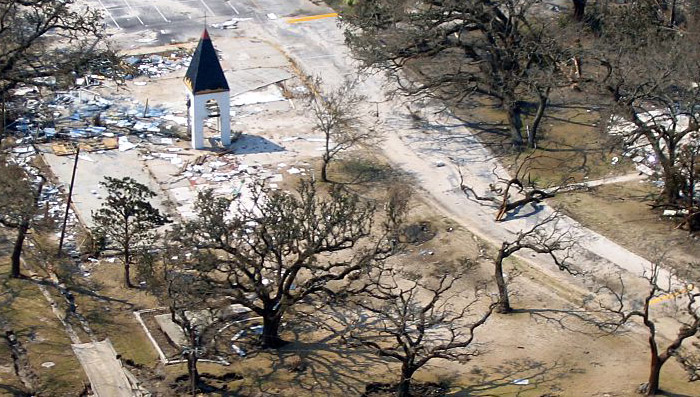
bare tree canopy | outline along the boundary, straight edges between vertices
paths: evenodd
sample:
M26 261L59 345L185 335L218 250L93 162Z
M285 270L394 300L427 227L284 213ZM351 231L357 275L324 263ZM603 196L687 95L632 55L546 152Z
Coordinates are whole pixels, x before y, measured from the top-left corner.
M293 306L307 298L320 295L333 296L343 289L346 280L358 276L377 261L391 254L392 248L385 235L372 237L375 206L338 186L331 187L327 195L318 192L314 182L302 181L295 194L266 190L262 183L252 184L249 199L244 201L221 197L215 197L211 191L201 193L195 206L199 211L197 219L186 224L175 234L184 246L198 249L197 269L199 276L217 287L235 303L245 306L263 318L262 343L264 347L278 347L284 343L279 335L282 318Z
M535 2L524 0L431 1L359 0L354 11L342 19L347 28L346 41L365 67L383 70L398 83L400 92L411 97L435 97L453 103L458 103L475 93L493 98L501 103L507 114L512 144L518 150L524 145L521 116L525 101L534 100L539 104L536 117L529 126L528 144L535 147L537 127L546 107L550 89L559 75L558 62L569 57L549 34L550 27L531 17L530 8ZM407 74L406 66L416 74Z
M651 355L649 378L642 391L649 396L658 394L660 390L661 369L668 359L675 356L679 358L679 362L691 373L691 380L698 380L698 375L696 371L700 367L696 361L697 357L688 357L681 349L683 342L689 338L700 334L700 309L698 305L700 294L693 285L683 287L685 292L680 295L680 306L673 316L676 321L680 322L677 334L664 349L660 345L662 339L657 330L657 326L663 318L657 314L652 314L651 306L653 302L661 300L668 294L672 293L671 286L671 280L662 280L660 276L661 268L659 262L654 262L645 277L648 283L648 293L644 296L641 309L629 308L625 303L628 298L624 284L620 278L620 286L603 286L597 293L606 293L612 298L606 303L601 303L602 308L615 317L604 326L614 332L635 319L639 319L648 331L648 343Z
M666 207L682 209L688 216L684 221L691 231L700 227L700 220L698 216L700 199L697 195L698 154L700 142L700 66L697 61L700 47L695 37L689 37L674 31L659 31L651 27L621 22L621 27L606 29L610 35L601 39L601 45L610 47L602 62L608 68L603 85L613 103L611 110L613 116L608 121L610 132L621 136L626 147L648 149L650 153L644 155L653 164L658 165L663 183L663 190L658 200L660 204ZM625 51L611 50L621 45Z
M359 145L372 143L378 140L377 131L363 123L358 111L360 107L367 98L357 93L357 80L346 80L340 87L326 94L318 93L314 95L310 105L314 118L316 129L324 134L324 151L322 157L321 180L328 183L328 164L341 153ZM321 86L321 80L317 78L316 85Z
M500 313L508 313L513 310L510 304L508 286L503 274L503 261L518 252L526 249L541 254L549 255L560 270L573 274L579 274L568 261L571 256L571 250L574 245L574 238L568 230L561 230L557 226L560 214L556 212L537 223L529 229L518 232L514 239L502 243L495 260L495 278L499 293L499 300L496 310Z
M376 281L369 286L363 295L357 296L353 301L360 313L349 327L349 332L346 337L374 350L378 355L396 360L402 364L400 378L396 388L398 397L410 397L411 380L415 372L432 360L439 359L466 361L477 353L469 348L475 338L475 331L487 321L493 311L495 305L491 304L482 313L475 315L471 313L480 297L478 291L475 299L463 305L454 302L465 295L464 291L456 292L455 283L461 278L445 274L439 277L434 283L402 280L390 275L391 271L386 270L373 277Z
M88 68L92 61L102 56L105 50L99 46L103 33L102 17L97 10L91 9L75 0L0 0L0 95L4 95L9 90L21 83L36 85L51 85L49 78L60 80L70 76L71 72L81 72Z

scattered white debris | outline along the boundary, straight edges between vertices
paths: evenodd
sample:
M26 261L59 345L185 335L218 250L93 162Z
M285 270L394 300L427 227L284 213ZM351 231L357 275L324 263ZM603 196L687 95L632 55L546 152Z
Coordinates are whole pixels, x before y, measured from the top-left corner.
M40 365L44 368L51 368L55 366L55 363L51 361L46 361L48 362L44 362Z
M129 143L128 137L124 136L120 136L118 140L119 149L120 153L134 148L138 145L130 142Z
M20 146L22 147L17 147L13 148L13 152L19 154L33 153L34 151L33 147L31 146Z
M290 174L300 174L302 172L299 168L293 167L289 169L286 171Z
M616 165L619 161L619 157L615 156L611 159L611 165Z
M273 20L274 20L278 19L277 15L273 13L269 13L266 15L268 19Z
M231 106L239 106L275 102L287 100L286 99L280 89L276 85L272 84L258 90L244 92L232 98L231 102Z
M517 385L529 385L529 379L516 379L512 381L512 384Z
M647 166L643 164L638 164L637 163L636 168L639 172L648 176L652 176L654 174L654 170Z

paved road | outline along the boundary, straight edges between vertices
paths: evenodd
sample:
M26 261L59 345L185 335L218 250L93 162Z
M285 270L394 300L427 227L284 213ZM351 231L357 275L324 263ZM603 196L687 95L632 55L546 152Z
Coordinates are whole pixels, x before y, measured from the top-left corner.
M368 117L373 117L377 102L386 135L385 154L393 163L411 175L417 184L444 213L481 237L496 244L513 237L520 231L529 229L538 222L551 215L554 210L546 205L530 206L510 215L505 222L494 222L496 209L466 197L459 188L459 178L455 166L436 167L439 162L450 164L453 159L462 164L467 183L482 194L486 194L493 179L493 169L505 176L505 171L461 121L449 116L434 116L440 109L439 104L428 105L420 111L427 122L417 126L400 99L387 100L384 95L385 79L377 74L366 77L361 90L368 98L369 105L363 110ZM286 52L291 55L308 74L321 76L330 86L342 82L343 77L355 75L356 66L343 43L343 36L334 19L324 19L291 25L282 20L264 21L249 29L252 33L259 29L281 44ZM617 276L623 269L628 287L642 287L646 284L640 277L650 265L648 261L595 232L587 229L568 217L563 217L560 221L549 226L570 232L578 244L576 261L591 277L576 280L557 271L551 260L547 256L526 254L520 256L584 293L594 290L602 279Z
M110 341L107 339L103 341L79 344L73 344L72 348L89 378L94 394L100 397L134 397L142 395L137 388L133 388L120 363L117 358L117 354Z
M386 132L385 154L393 163L412 175L418 186L425 191L437 208L482 238L497 244L532 226L552 213L552 209L546 205L527 207L500 223L493 222L495 209L466 197L459 189L459 180L455 167L435 167L438 162L449 163L452 158L462 163L467 182L479 192L487 192L493 169L503 172L498 163L459 120L448 116L435 117L433 113L440 108L436 105L428 106L421 110L428 122L420 126L415 125L403 104L398 99L386 100L383 88L387 82L379 75L371 75L363 82L363 91L368 97L367 117L372 117L377 106ZM330 86L341 83L344 77L355 75L356 67L343 43L343 37L334 17L293 24L288 23L287 17L328 13L330 9L318 6L304 0L227 0L156 0L140 7L133 7L134 0L89 0L104 5L109 12L108 22L112 17L123 33L115 38L141 32L146 28L158 32L158 41L150 44L164 43L170 38L201 31L205 11L212 24L235 17L251 19L240 22L238 30L220 31L219 35L259 37L276 43L299 64L306 73L321 77ZM642 291L645 283L640 278L649 267L649 262L593 231L583 228L571 218L563 217L556 225L557 229L570 231L579 244L575 262L594 277L574 279L558 272L547 257L527 254L523 258L585 294L593 290L602 278L623 274L630 290Z

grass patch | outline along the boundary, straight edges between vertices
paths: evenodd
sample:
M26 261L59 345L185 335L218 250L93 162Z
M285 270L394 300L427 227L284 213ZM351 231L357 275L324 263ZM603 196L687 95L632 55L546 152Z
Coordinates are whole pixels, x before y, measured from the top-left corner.
M3 303L0 308L0 318L6 323L6 328L14 330L21 344L27 351L28 359L31 367L38 377L38 387L43 395L78 395L87 379L71 348L71 342L62 325L51 310L48 303L34 282L23 279L10 279L9 274L9 258L3 256L0 260L0 281ZM12 365L6 343L3 339L0 355L4 358L2 363ZM13 374L2 374L1 380L9 379L8 387L20 381ZM49 368L42 367L41 363L52 362L56 365Z

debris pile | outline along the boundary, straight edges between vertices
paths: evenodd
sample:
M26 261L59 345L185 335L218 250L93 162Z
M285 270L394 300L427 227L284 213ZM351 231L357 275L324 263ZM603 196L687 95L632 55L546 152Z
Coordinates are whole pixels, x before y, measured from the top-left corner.
M624 148L623 156L630 158L639 172L650 177L659 178L661 171L656 154L647 138L643 136L639 136L635 133L638 129L635 124L619 116L612 116L610 123L609 134L623 137ZM650 111L646 113L637 115L644 122L659 124L665 128L672 128L673 121L670 117L665 115L660 111ZM675 127L678 131L682 131L688 127L689 117L679 116ZM686 136L687 139L682 140L679 145L687 143L692 137ZM658 180L653 183L662 186L664 181ZM613 166L620 160L613 158ZM663 139L661 145L662 150L665 149Z
M183 49L179 49L171 52L155 54L138 55L127 57L124 61L131 70L131 78L139 76L147 76L151 78L158 78L187 67L191 61L191 52Z

